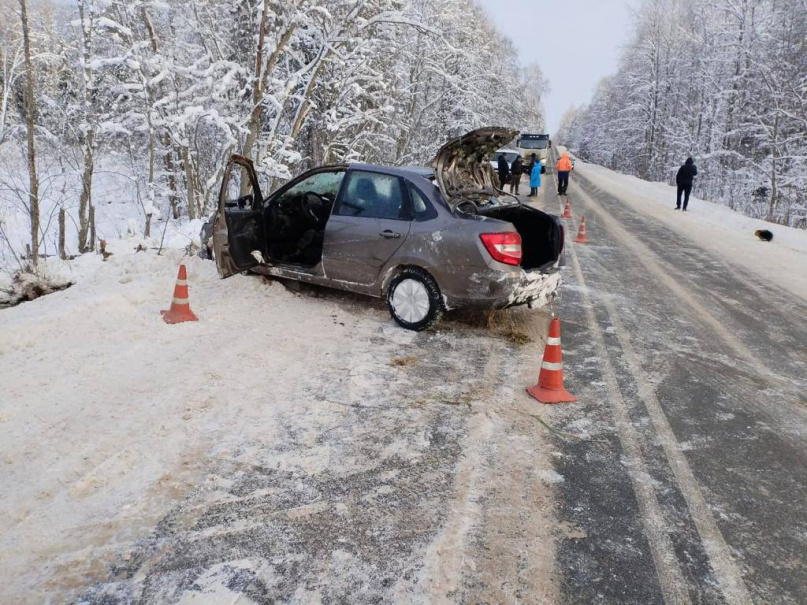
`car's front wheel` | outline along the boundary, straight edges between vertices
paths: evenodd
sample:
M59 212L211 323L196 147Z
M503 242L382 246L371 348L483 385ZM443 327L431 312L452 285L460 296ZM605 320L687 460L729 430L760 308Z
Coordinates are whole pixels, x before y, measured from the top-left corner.
M419 331L423 330L434 324L441 317L444 307L442 297L438 286L433 277L427 272L421 269L412 267L404 269L393 278L387 290L387 305L394 320L402 327L410 330Z

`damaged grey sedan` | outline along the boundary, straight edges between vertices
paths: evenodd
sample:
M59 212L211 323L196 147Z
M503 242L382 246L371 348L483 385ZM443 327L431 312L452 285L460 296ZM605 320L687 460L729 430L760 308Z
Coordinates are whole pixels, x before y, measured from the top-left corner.
M420 331L434 324L447 309L502 309L518 305L543 306L553 299L560 282L559 268L564 245L564 230L558 218L527 205L497 189L497 180L486 158L518 135L517 131L503 128L481 128L449 142L440 149L430 168L404 168L357 164L322 166L304 173L264 198L261 193L256 172L249 159L234 155L225 171L217 211L202 231L202 250L215 259L221 277L248 271L385 298L391 315L401 327Z

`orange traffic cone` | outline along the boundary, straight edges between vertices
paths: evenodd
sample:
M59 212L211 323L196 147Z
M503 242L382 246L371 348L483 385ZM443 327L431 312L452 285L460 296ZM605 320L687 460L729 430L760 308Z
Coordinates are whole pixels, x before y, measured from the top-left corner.
M586 234L586 223L585 216L583 216L580 223L579 232L575 240L574 239L575 243L586 243L588 242Z
M179 268L178 274L171 306L169 310L162 310L161 313L165 322L169 324L174 324L189 321L199 321L190 308L188 295L187 276L186 268L183 263Z
M563 215L562 214L561 218L568 219L573 218L571 213L570 200L567 199Z
M528 388L527 392L538 401L546 404L569 402L577 402L576 398L565 390L563 384L562 357L560 333L560 323L558 317L553 317L551 322L538 382L535 386Z

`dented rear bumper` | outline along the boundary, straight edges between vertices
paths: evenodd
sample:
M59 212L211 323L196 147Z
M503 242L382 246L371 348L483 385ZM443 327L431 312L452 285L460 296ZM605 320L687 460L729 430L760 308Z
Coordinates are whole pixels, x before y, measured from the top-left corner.
M537 270L528 271L515 267L510 270L491 269L475 273L470 277L468 290L453 296L446 292L446 305L451 308L502 309L527 304L536 309L547 305L554 300L561 283L561 275L558 262L552 267L541 271Z

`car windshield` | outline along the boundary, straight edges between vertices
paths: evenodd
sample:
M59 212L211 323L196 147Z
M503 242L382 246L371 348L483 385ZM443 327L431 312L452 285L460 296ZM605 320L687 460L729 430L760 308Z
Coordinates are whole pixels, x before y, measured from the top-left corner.
M523 139L519 141L518 147L526 149L546 149L548 146L548 139Z
M284 193L284 197L291 197L298 194L309 192L313 192L321 196L327 197L332 201L336 199L342 182L345 176L345 172L342 168L338 170L326 171L315 174L299 182L290 188Z

